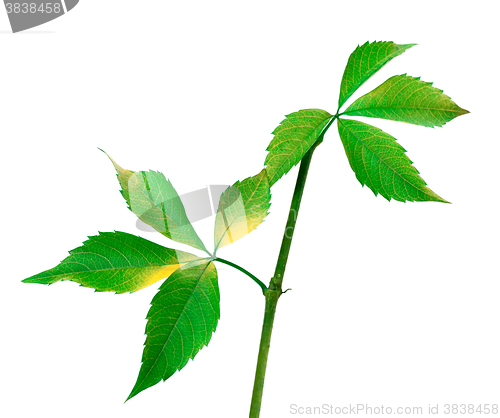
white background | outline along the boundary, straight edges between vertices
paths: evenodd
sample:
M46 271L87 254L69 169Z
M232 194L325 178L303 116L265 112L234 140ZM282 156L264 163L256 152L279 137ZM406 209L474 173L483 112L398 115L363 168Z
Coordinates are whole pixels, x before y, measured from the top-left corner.
M435 129L365 118L399 139L430 188L453 204L388 202L360 185L350 168L334 125L316 152L308 178L284 284L293 289L280 299L272 342L261 417L289 417L291 404L302 406L365 404L373 406L424 406L439 403L500 403L500 320L498 250L498 63L498 12L495 1L356 1L260 2L83 0L66 16L24 33L11 34L6 14L0 9L1 90L0 115L2 186L2 289L0 295L0 415L6 417L245 417L248 413L263 312L261 291L249 278L226 266L219 266L222 318L210 344L180 372L124 404L139 372L146 313L159 284L132 295L97 294L68 281L48 287L21 283L22 279L55 266L70 250L98 231L119 230L137 234L168 246L187 249L156 234L136 230L134 215L125 208L112 165L96 147L104 148L120 165L133 170L160 169L182 194L212 184L227 184L260 172L272 131L287 113L314 106L335 113L340 82L348 56L359 43L377 40L419 44L388 64L358 91L355 99L395 74L407 73L433 83L471 113ZM267 283L273 272L298 168L294 169L273 187L271 214L257 230L218 254L247 268ZM212 218L194 224L206 243L212 242Z

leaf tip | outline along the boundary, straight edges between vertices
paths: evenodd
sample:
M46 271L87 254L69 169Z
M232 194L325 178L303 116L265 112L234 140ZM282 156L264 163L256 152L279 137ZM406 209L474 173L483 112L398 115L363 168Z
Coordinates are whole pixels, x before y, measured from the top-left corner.
M101 151L110 159L113 164L117 164L115 162L107 152L102 149L98 147L96 148Z
M128 396L124 402L125 403L127 402L134 397L140 393L140 392L145 389L141 389L138 385L139 382L136 382L136 383Z
M452 203L448 201L435 193L436 192L430 191L431 193L431 197L433 197L433 199L430 199L437 202L450 204ZM429 188L428 190L430 190Z

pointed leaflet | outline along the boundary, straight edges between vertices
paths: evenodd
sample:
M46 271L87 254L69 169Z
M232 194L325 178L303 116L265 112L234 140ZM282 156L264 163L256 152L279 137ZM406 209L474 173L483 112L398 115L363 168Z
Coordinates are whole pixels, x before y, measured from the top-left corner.
M116 169L119 182L122 188L121 192L131 211L139 217L142 221L156 229L160 233L173 240L207 252L206 248L196 233L188 219L183 205L176 191L169 180L160 172L150 171L133 172L122 168L108 155Z
M267 149L269 152L265 160L270 186L271 186L299 162L320 135L332 117L328 112L318 109L306 109L287 115L278 127L273 131L274 137Z
M377 88L358 99L348 107L344 114L380 118L410 123L430 127L441 126L458 116L469 113L457 105L439 89L432 87L432 83L423 82L418 78L402 75L398 75L390 78Z
M70 256L63 260L58 266L23 280L26 283L51 284L63 280L69 280L79 283L83 286L93 288L97 291L113 291L117 293L134 292L152 284L168 276L178 268L190 266L201 259L189 253L164 247L137 236L122 232L102 232L97 236L92 236L79 247L70 251Z
M379 193L388 200L392 198L399 201L436 201L448 203L428 188L409 158L405 154L406 150L396 142L395 138L373 126L353 120L338 119L338 127L340 136L351 167L362 185L367 185L376 195Z
M215 222L214 241L215 251L219 248L230 244L246 235L260 225L268 214L271 197L269 182L266 169L263 169L260 173L255 176L237 182L231 186L221 195Z
M142 364L137 381L127 400L159 382L167 379L187 364L188 360L193 358L203 346L208 345L220 317L220 298L218 286L217 273L213 263L209 262L187 269L177 270L161 286L154 298L147 316L148 322L146 328L147 335L142 360Z
M388 62L416 44L411 44L399 45L392 42L376 42L370 43L366 42L363 46L358 46L350 56L344 72L340 88L339 103L339 109L358 88Z

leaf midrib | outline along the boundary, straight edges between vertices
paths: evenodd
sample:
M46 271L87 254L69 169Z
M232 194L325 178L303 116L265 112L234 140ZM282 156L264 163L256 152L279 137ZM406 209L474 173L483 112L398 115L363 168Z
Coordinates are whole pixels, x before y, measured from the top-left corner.
M158 231L159 232L171 239L173 239L169 227L168 229L169 223L166 219L170 220L173 225L179 230L181 230L183 234L191 243L190 245L201 250L206 251L203 247L203 242L201 247L198 245L201 244L197 242L180 226L179 226L177 222L169 216L168 216L166 212L156 204L150 196L150 192L151 194L149 183L145 174L145 172L140 172L143 178L148 194L144 193L136 184L131 185L137 190L147 199L148 199L155 208L161 212L163 218L166 231L165 233ZM191 225L191 228L194 232L196 237L197 237L196 233Z
M363 107L347 110L343 113L338 116L346 115L350 115L355 112L362 110L383 109L392 109L390 108L399 109L422 110L429 110L442 111L460 113L464 109L448 109L436 108L424 107L404 106L372 106L368 107Z
M366 77L371 71L379 66L381 62L385 61L384 60L380 60L371 68L360 77L359 81L354 84L344 97L344 100L342 104L343 105L361 85L369 79L369 76L367 79ZM353 71L353 79L354 77L354 73L357 67L353 66L352 73Z
M109 271L116 271L130 269L142 269L162 267L170 266L174 265L179 264L179 268L190 262L191 261L182 262L168 264L151 265L139 267L135 266L126 267L110 268L90 270L73 272L66 273L54 274L45 277L52 277L67 276L75 274L88 273L93 273ZM68 262L60 265L65 266L69 264L83 264L76 262ZM196 261L198 260L191 260Z
M161 355L164 351L173 332L176 328L178 323L186 308L194 293L194 292L198 285L206 270L212 262L208 262L197 280L193 290L186 301L176 321L166 339L164 345L163 345L159 355L155 359L152 365L144 377L141 381L141 385L149 375L154 368L157 362ZM162 377L163 379L163 372Z
M359 82L352 87L348 93L350 94L345 94L342 103L339 107L339 110L359 87L371 77L369 77L363 80L370 71L378 67L384 60L390 61L399 50L396 47L396 50L392 52L389 56L382 59L375 64L369 71L365 72L363 76L361 77ZM353 64L353 74L356 67ZM375 70L374 73L375 73L379 70ZM377 54L381 51L380 50L376 52L378 53ZM396 44L391 45L394 47ZM365 52L363 51L362 55ZM371 55L372 51L370 51Z
M401 179L415 189L416 189L429 196L432 196L425 190L423 190L411 183L403 177L389 165L387 164L383 158L382 158L376 153L366 144L353 132L344 124L340 118L338 120L341 125L346 129L365 147L380 161L391 170Z
M225 235L228 231L237 218L234 218L231 222L226 228L220 238L219 241L215 247L214 251L216 251L219 247L221 242ZM263 180L264 175L259 181L257 187L255 187L250 196L247 200L247 202L250 202ZM243 205L245 210L247 209L247 205L244 203ZM240 196L243 193L236 187L240 192ZM224 218L224 213L222 213L222 214ZM266 174L267 176L267 171Z
M284 163L289 162L290 158L295 154L297 150L304 141L310 137L320 124L334 117L335 116L331 115L326 118L321 120L304 139L300 140L301 139L296 139L299 145L293 149L293 151L288 154L283 162L275 172L272 179L271 178L269 182L273 184L275 184L271 180L275 180L274 179L281 168L286 164ZM310 148L313 144L312 144L308 147ZM321 134L317 136L319 137L322 134L320 133Z

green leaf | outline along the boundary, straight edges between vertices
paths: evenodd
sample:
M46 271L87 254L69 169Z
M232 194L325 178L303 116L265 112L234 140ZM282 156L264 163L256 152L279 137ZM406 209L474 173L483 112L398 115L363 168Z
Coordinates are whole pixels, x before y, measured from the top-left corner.
M416 168L412 166L412 162L405 154L406 150L396 142L395 138L373 126L353 120L338 119L338 127L340 136L351 167L355 173L357 178L362 185L367 185L376 195L379 193L388 200L393 199L400 201L436 201L449 203L429 189Z
M458 116L469 113L457 105L439 89L432 87L432 83L423 82L417 77L410 77L405 74L391 77L377 88L358 99L348 107L344 114L380 118L403 122L430 127L441 126Z
M274 136L267 149L268 153L265 160L270 186L274 185L277 181L302 159L305 154L318 138L332 117L331 113L318 109L305 109L288 115L273 132Z
M152 301L152 305L147 316L148 322L146 328L147 335L142 360L142 364L137 381L127 400L133 397L142 391L168 378L187 364L188 360L193 358L203 346L208 345L220 317L220 297L216 270L212 261L187 269L177 270L162 285Z
M268 213L271 197L269 181L266 169L263 169L259 174L241 181L237 181L234 185L229 187L220 197L215 223L214 239L215 251L219 248L232 243L254 230L257 226L261 224Z
M358 88L386 64L391 60L416 44L409 44L399 45L392 42L376 42L370 43L366 42L363 46L358 46L350 56L344 72L340 88L339 103L339 109Z
M202 259L190 253L164 247L137 236L119 231L115 232L102 232L97 236L92 236L79 247L70 251L70 255L57 266L22 281L26 283L52 284L59 281L66 280L77 282L83 286L93 288L97 291L113 291L117 293L134 292L152 284L168 276L181 266L186 267Z
M188 219L182 202L170 181L160 172L148 171L133 172L122 168L108 155L116 169L119 182L122 188L121 192L127 203L130 210L144 222L152 227L165 236L177 242L189 245L195 248L208 252Z

